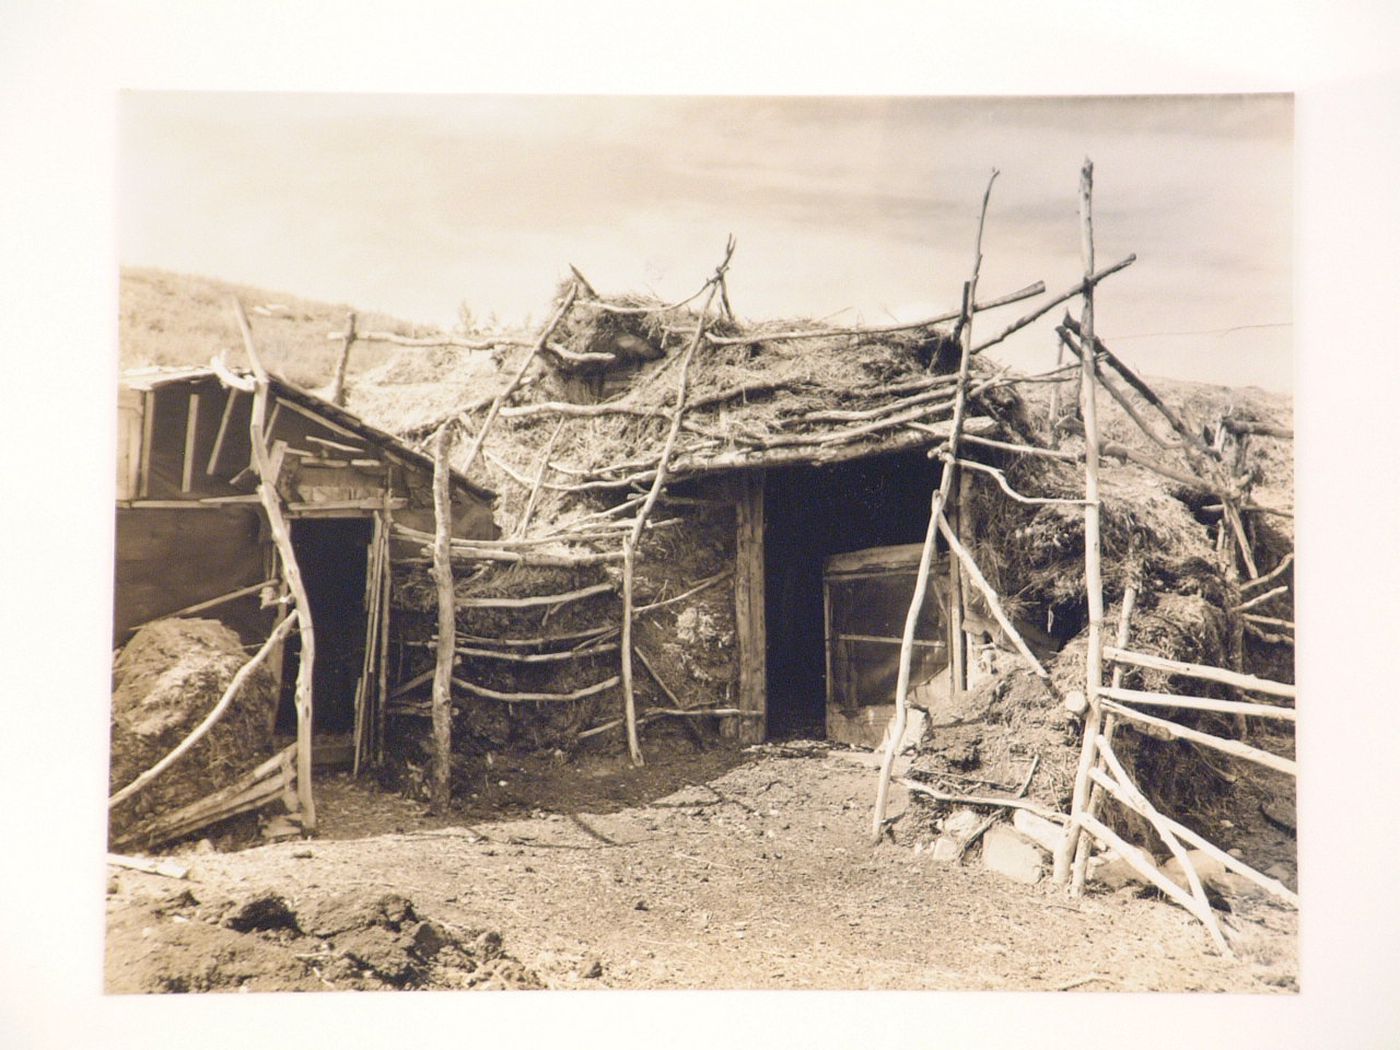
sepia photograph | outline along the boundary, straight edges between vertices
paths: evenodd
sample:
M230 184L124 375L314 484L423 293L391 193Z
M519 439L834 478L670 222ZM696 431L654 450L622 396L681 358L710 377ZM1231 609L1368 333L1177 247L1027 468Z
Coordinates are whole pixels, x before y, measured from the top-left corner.
M1293 99L1282 94L1080 98L397 96L128 92L119 114L120 324L106 990L121 993L496 988L1297 991L1291 237Z
M1387 1047L1395 1042L1396 705L1389 659L1400 617L1389 438L1400 371L1387 312L1400 259L1398 13L1377 0L1184 2L1161 14L1090 2L645 5L635 0L161 5L17 2L0 37L0 317L7 483L1 806L0 1044L25 1048L460 1045L619 1047Z

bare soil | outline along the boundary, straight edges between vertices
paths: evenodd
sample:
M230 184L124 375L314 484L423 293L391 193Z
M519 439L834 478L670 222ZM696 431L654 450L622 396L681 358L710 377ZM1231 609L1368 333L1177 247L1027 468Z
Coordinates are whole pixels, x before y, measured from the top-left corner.
M109 884L106 983L109 992L403 988L880 989L1278 992L1296 990L1296 913L1255 895L1230 897L1224 919L1238 957L1215 955L1203 928L1180 909L1131 887L1070 898L1050 884L1021 885L983 868L974 852L963 866L933 860L911 832L873 849L868 842L876 756L808 741L655 756L636 770L623 757L495 759L469 775L453 813L436 819L421 804L338 774L318 783L319 837L224 853L196 847L177 855L192 871L186 881L115 869ZM1243 794L1230 834L1245 836L1244 816L1258 811L1255 796ZM1274 836L1277 856L1292 857L1287 831L1256 820ZM891 813L909 804L898 787Z

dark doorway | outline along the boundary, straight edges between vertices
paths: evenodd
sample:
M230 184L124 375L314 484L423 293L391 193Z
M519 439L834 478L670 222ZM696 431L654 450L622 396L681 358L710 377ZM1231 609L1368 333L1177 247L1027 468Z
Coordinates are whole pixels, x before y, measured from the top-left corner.
M354 698L363 663L366 625L364 603L369 544L372 536L372 520L367 518L297 519L291 523L292 544L310 605L315 641L315 665L313 669L314 729L317 736L351 733L354 725ZM300 637L294 634L288 644L278 724L279 732L294 732L296 724L294 696L296 673L300 656Z
M770 737L825 734L825 633L822 584L823 564L827 556L871 547L921 542L927 526L930 500L939 476L939 466L920 451L819 468L801 467L768 472L765 490L765 548L767 652L768 729Z

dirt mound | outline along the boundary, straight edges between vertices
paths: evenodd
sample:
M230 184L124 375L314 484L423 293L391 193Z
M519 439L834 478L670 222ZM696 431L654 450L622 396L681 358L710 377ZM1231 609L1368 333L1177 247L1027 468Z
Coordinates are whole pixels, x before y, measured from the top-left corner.
M352 891L294 905L270 888L234 898L182 889L146 900L143 907L115 921L107 939L109 953L134 933L148 950L109 969L108 991L123 993L347 989L522 989L543 987L537 974L503 952L501 935L493 930L472 929L419 916L411 900L401 895Z
M249 657L236 633L215 620L176 619L153 622L140 630L114 660L109 791L116 792L163 758L207 716ZM275 681L265 665L254 670L218 724L182 758L147 787L112 810L108 835L115 841L124 837L148 818L194 802L235 779L270 754L276 705Z

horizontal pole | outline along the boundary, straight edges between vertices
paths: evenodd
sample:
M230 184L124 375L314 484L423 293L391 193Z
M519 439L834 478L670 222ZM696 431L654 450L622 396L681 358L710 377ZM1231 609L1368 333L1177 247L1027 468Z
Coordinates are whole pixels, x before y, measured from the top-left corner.
M898 637L886 637L865 635L845 634L838 633L833 636L835 641L850 641L868 643L879 643L899 646L904 641ZM917 647L935 649L941 649L946 648L946 643L939 641L931 641L914 639L911 644Z
M615 589L613 584L605 582L571 591L518 598L498 597L468 598L458 599L457 604L459 608L522 608L561 605L605 593L612 593Z
M1260 678L1211 666L1192 664L1118 648L1114 646L1104 646L1104 658L1113 662L1213 681L1247 691L1279 696L1297 700L1297 687L1293 685Z
M1255 579L1242 582L1240 588L1242 593L1270 583L1284 573L1293 562L1294 558L1294 552L1290 551L1284 557L1272 570Z
M1294 708L1201 697L1166 694L1115 687L1100 687L1098 695L1125 702L1147 705L1211 711L1291 721L1296 721L1296 712Z
M1268 591L1251 598L1233 607L1230 611L1238 613L1254 608L1289 592L1290 588L1286 583Z
M1112 700L1101 700L1102 708L1128 719L1161 729L1171 736L1219 751L1296 777L1298 764L1294 761L1248 745L1189 728L1168 720L1149 715Z
M463 680L454 676L451 680L454 686L481 697L508 702L571 702L597 694L619 684L621 677L615 675L601 682L567 693L501 692Z

